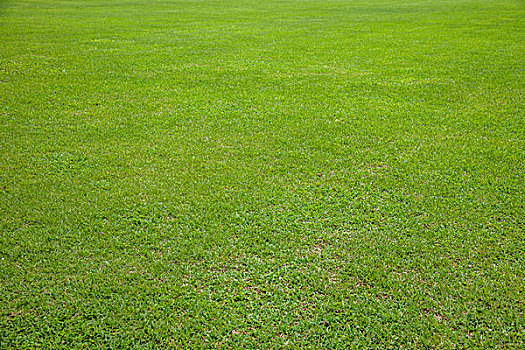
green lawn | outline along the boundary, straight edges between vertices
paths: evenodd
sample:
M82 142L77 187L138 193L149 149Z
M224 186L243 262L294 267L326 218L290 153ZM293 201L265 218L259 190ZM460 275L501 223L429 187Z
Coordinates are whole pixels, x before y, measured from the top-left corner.
M293 348L524 348L525 334L525 3L521 0L220 0L141 0L85 1L1 0L0 5L0 348Z

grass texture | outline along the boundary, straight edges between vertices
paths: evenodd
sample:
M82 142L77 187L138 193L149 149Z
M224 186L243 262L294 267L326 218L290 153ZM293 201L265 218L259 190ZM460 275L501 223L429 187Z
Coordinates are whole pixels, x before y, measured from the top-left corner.
M84 1L2 0L0 10L0 348L14 348L334 348L521 348L525 342L525 121L524 110L525 6L521 0L272 0Z

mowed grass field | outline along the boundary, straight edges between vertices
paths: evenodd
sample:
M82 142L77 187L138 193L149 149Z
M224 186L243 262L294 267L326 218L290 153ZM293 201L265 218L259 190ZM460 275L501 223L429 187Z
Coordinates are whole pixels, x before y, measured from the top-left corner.
M497 0L384 0L281 0L75 1L7 0L0 4L0 348L389 348L524 348L525 338L525 117L524 113L525 7L523 1Z

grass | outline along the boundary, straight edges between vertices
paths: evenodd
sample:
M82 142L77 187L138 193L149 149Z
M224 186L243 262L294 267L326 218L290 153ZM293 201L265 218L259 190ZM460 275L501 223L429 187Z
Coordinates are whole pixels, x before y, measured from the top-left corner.
M522 348L525 341L525 129L524 106L525 8L522 2L506 0L410 1L281 0L77 1L6 0L0 3L0 338L1 348L369 348Z

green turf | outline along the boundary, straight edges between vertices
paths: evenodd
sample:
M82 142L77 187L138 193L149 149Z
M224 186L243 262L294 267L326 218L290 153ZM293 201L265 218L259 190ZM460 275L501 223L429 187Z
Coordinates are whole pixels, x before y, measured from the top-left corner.
M85 1L1 0L0 7L0 348L257 348L304 347L319 348L522 348L525 341L525 117L524 109L525 7L523 0L382 0L271 0Z

